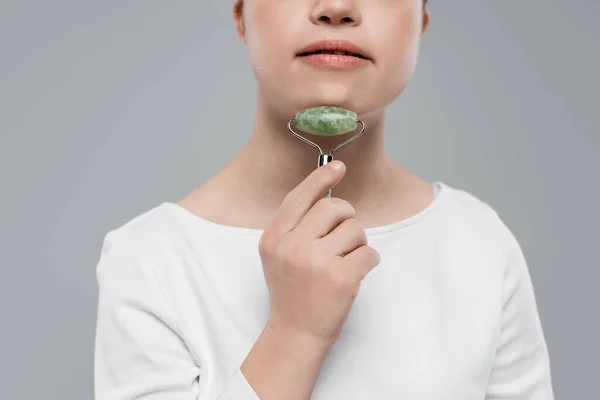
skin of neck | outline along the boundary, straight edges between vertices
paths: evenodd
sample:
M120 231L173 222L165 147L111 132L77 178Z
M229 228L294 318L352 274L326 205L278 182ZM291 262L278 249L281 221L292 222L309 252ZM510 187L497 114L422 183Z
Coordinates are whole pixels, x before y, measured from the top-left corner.
M319 150L288 133L287 124L295 115L271 108L259 90L253 131L245 145L223 171L228 180L235 180L237 187L236 192L240 191L246 199L270 209L279 205L286 195L312 172L318 165ZM366 123L366 130L362 135L333 153L333 159L338 159L344 162L347 168L346 174L342 180L332 191L332 196L344 199L354 204L366 204L385 193L402 173L402 168L392 160L386 151L384 139L385 108L368 114L357 116ZM342 135L326 137L304 133L295 131L320 146L324 153L328 153L332 147L357 133L357 131Z

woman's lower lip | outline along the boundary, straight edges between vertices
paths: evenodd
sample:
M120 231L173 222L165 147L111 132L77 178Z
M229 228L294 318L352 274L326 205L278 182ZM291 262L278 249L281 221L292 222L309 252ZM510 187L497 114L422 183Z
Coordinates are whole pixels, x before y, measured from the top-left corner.
M354 56L336 54L317 53L304 56L300 56L300 59L314 66L323 68L336 69L349 69L361 67L371 62L370 60Z

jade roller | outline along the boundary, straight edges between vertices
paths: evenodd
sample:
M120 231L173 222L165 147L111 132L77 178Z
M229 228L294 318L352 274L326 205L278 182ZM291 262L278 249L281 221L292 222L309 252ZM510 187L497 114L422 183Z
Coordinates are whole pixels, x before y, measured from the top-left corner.
M306 143L314 147L319 151L318 162L318 167L325 165L333 160L333 153L340 148L354 140L363 134L365 130L365 123L361 120L357 120L357 114L351 111L342 108L331 106L319 106L299 111L294 118L288 122L288 131L297 138ZM349 133L356 130L360 122L361 128L359 132L333 147L327 154L315 143L295 132L292 127L293 124L302 131L319 136L335 136ZM331 188L325 195L325 197L331 197Z

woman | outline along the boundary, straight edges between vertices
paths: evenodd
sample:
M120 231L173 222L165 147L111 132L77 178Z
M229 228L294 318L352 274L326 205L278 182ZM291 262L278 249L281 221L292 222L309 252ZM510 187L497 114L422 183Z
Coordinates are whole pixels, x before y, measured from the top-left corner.
M245 43L259 87L255 126L248 143L224 169L180 201L163 203L106 234L97 271L100 290L96 340L95 379L96 400L171 399L231 400L270 399L553 399L548 354L526 261L515 237L490 206L473 195L439 181L427 183L392 160L384 149L385 108L403 91L414 71L421 36L429 25L429 12L422 0L238 0L233 13L239 37ZM287 133L286 124L298 111L320 105L334 105L356 112L367 125L367 133L335 154L338 160L315 170L315 150ZM340 137L310 137L323 148L329 149L353 133ZM333 198L322 197L333 186Z

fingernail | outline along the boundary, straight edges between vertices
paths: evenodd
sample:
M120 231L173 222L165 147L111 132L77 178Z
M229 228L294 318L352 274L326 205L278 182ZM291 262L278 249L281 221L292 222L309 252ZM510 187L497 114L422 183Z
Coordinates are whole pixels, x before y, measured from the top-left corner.
M330 164L333 169L337 171L338 171L342 170L343 166L343 164L342 162L338 160L335 160L330 163Z

